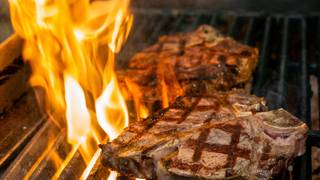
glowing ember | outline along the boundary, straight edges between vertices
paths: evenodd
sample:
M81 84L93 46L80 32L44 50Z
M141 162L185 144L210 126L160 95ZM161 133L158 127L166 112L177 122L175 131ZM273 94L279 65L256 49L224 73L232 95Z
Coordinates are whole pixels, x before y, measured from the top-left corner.
M32 67L33 72L30 81L32 85L44 87L47 94L47 100L44 106L49 113L55 111L54 121L58 121L61 127L67 127L68 133L68 142L73 146L72 150L62 162L57 161L60 165L54 177L58 178L63 169L76 152L80 152L88 166L86 171L90 171L98 156L97 145L105 140L106 133L112 139L116 138L128 124L128 114L125 102L120 92L114 70L115 53L119 52L123 43L127 38L132 25L133 17L129 10L129 0L118 1L114 0L105 1L73 0L9 0L12 23L16 32L25 39L23 57ZM116 177L116 173L112 172L110 178ZM84 172L83 178L87 176L88 172Z

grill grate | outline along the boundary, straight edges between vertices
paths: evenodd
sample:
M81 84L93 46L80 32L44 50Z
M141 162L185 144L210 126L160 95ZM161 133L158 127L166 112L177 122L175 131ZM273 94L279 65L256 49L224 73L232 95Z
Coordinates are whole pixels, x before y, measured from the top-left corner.
M269 15L261 13L237 12L228 12L212 13L208 11L165 11L148 9L150 10L135 10L135 20L132 33L118 58L119 66L123 66L132 55L147 46L155 42L160 35L171 34L177 32L193 30L201 24L209 24L219 29L223 34L231 36L237 40L259 49L260 55L259 65L254 75L252 91L256 95L265 97L269 103L271 109L282 107L304 120L311 128L312 122L310 106L312 94L310 80L310 74L317 77L320 85L320 68L319 64L320 50L320 14L299 15L297 14L287 15L275 14ZM35 172L29 176L32 178L44 178L50 176L54 173L54 166L48 158L44 158L38 167L33 167L32 165L44 151L52 151L58 148L58 154L63 158L71 148L66 144L64 132L58 132L54 124L48 121L44 123L42 118L37 124L37 133L33 133L35 128L27 129L33 136L31 139L27 138L23 142L17 138L13 138L20 147L0 162L1 171L4 178L20 177L24 177L30 168L35 168ZM309 131L309 137L307 143L307 150L304 156L297 158L294 169L294 175L295 179L311 179L312 172L311 161L311 147L320 147L320 134L319 127L314 127L316 130ZM62 173L65 179L79 177L83 168L83 161L80 157L75 157L73 163L78 165L68 167L67 172ZM51 138L50 133L54 134L56 138L50 149L46 148ZM10 130L7 130L10 137ZM3 142L0 142L2 148Z
M320 30L320 16L316 14L303 15L297 14L287 15L277 14L269 15L261 13L237 13L233 12L213 13L197 11L198 12L176 11L139 10L131 37L120 55L120 59L124 62L135 53L150 44L155 42L160 35L169 34L177 32L194 30L198 26L202 24L209 24L219 29L222 33L251 46L259 48L260 56L259 64L254 76L252 91L256 95L265 97L269 103L271 109L283 107L298 117L302 119L311 127L311 116L310 105L312 95L310 81L310 74L319 77L319 61L320 35L316 33ZM311 179L312 172L311 161L311 146L319 147L320 137L320 130L313 130L309 132L306 154L296 160L296 165L294 170L296 179ZM316 129L320 127L314 127Z

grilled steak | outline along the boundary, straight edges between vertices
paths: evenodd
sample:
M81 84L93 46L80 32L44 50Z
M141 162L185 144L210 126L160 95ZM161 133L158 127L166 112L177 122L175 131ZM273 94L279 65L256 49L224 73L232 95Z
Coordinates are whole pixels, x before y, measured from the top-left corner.
M253 179L269 179L288 166L295 157L304 153L304 145L306 138L307 126L289 113L282 109L266 112L267 108L263 99L255 96L246 94L244 90L231 90L235 87L240 87L249 81L253 70L257 63L257 51L247 46L239 44L232 39L223 37L214 29L209 26L202 26L193 32L161 37L156 44L135 55L129 63L128 69L119 71L119 80L123 91L129 97L141 100L149 107L162 100L167 102L162 102L163 106L170 106L155 113L145 119L132 123L117 139L102 146L102 165L117 171L128 178L165 179L203 179L234 179L238 178Z
M180 145L177 152L174 152L167 157L163 158L161 163L170 173L186 177L194 177L210 179L227 178L266 179L271 179L273 175L277 174L292 162L293 158L303 154L305 150L305 146L307 126L289 113L282 109L258 113L254 115L206 123L193 134L187 138L180 141Z
M187 93L191 93L208 90L229 90L235 87L239 87L246 83L250 80L252 73L256 66L258 53L256 49L250 47L239 43L231 38L221 36L214 28L204 25L192 32L186 33L182 33L160 37L157 43L136 54L129 62L127 69L118 71L118 75L120 84L123 94L127 94L129 98L135 95L136 91L129 87L133 84L143 92L142 98L147 107L151 107L165 99L166 102L161 102L164 107L173 102L177 96L183 95Z
M106 166L115 170L126 176L152 179L203 178L208 179L223 178L240 178L269 179L288 166L293 158L304 153L304 145L306 137L307 126L289 113L282 109L266 112L266 107L263 99L247 95L238 91L217 92L200 96L179 98L169 107L144 120L133 123L114 141L101 146L102 150L102 163Z
M173 170L173 166L169 168L162 168L156 163L164 161L163 157L178 151L185 139L201 131L205 124L245 116L251 116L258 112L266 110L264 99L254 96L250 96L241 91L231 91L229 92L214 92L200 96L178 98L170 107L160 111L147 119L133 123L114 141L102 146L103 152L102 154L103 164L120 172L125 175L143 178L159 178L163 173L157 173L159 169Z

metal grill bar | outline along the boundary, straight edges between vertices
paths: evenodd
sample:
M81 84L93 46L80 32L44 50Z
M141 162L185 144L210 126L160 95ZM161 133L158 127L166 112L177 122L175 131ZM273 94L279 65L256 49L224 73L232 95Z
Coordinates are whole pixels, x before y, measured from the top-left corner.
M29 143L26 147L15 160L3 175L2 178L6 178L10 179L11 177L15 177L19 179L23 179L23 177L27 175L27 172L31 169L33 165L37 163L37 161L41 155L42 154L46 152L46 148L47 148L51 149L49 145L50 140L53 144L56 140L54 139L59 139L57 127L53 125L50 121L47 121L41 128L38 132Z
M151 35L150 33L150 37L148 41L146 42L148 43L152 43L157 40L157 39L159 35L160 33L161 35L161 30L163 29L165 25L169 23L169 19L170 20L168 16L170 15L163 15L162 17L161 15L160 23L156 26L155 26L153 31Z
M282 33L283 39L282 38L281 57L281 61L280 66L279 79L278 92L280 95L284 95L285 94L287 90L285 86L286 78L286 67L288 56L287 58L287 53L288 33L288 18L285 18L284 22L283 35ZM279 100L277 105L280 106L282 105L281 99L277 99Z
M164 32L161 33L167 34L171 34L177 32L178 28L179 30L179 26L180 26L183 19L183 16L182 15L178 15L178 16L175 20L171 22L170 27L169 29L165 29Z
M138 38L139 36L141 40L142 28L143 30L146 25L147 27L147 21L143 20L146 18L144 16L140 14L135 17L133 25L133 29L129 36L129 37L126 44L124 45L123 50L127 52L132 52L135 47L133 47L133 43L130 42L136 42L140 39ZM122 54L117 58L120 59L124 59L128 58L128 56L132 55L132 53L128 53L126 54ZM126 63L122 61L122 64L119 66L124 66L123 63Z
M320 47L320 18L318 17L316 24L318 25L316 25L317 31L316 31L317 33L316 47L318 50ZM320 54L319 50L317 52L319 53L315 55L318 55L316 56L317 60L316 58L317 64L316 73L318 80L318 89L320 86L320 61L319 63ZM319 127L318 127L320 130L320 117L319 120ZM318 95L320 98L320 92L319 90ZM319 117L320 115L320 109L319 111Z
M213 14L213 15L209 17L211 17L210 21L210 25L214 26L216 24L217 14Z
M6 114L1 117L2 119L0 123L1 128L0 129L1 133L0 144L0 172L3 172L5 169L21 150L30 140L35 134L38 129L40 128L44 121L44 119L41 119L41 114L38 113L35 98L32 98L33 93L29 91L29 93L22 97L17 106Z
M310 89L308 73L307 68L307 60L306 39L306 22L304 18L302 18L301 21L301 40L302 38L301 45L301 69L300 92L300 102L299 104L300 118L306 122L309 127L311 127L310 106L310 100L309 89ZM307 142L306 152L304 156L302 158L301 164L300 179L304 178L311 179L312 168L311 165L311 147L309 139Z
M136 17L134 21L134 26L138 26L140 28L135 28L134 30L129 37L132 42L140 41L142 40L137 38L141 37L146 26L148 26L148 20L143 20L147 17L145 17L141 15L137 17ZM146 18L151 18L149 17L148 17Z
M259 64L257 68L257 76L255 84L253 90L254 94L258 94L259 96L259 92L263 85L266 74L265 72L266 72L267 55L267 51L269 42L270 29L271 23L271 17L268 17L266 21L264 32L264 38L263 36L262 46L260 51L260 55Z
M254 18L250 18L247 31L244 39L243 43L248 44L249 44L250 36L252 32L254 20Z
M310 141L312 146L320 148L320 130L312 130L308 132L309 139Z
M191 22L192 23L188 26L187 27L185 31L191 31L195 29L199 24L200 20L200 15L195 15L195 20Z
M229 26L227 34L229 36L232 36L234 34L236 23L238 19L238 17L236 17L234 21L233 19L231 22L230 28Z
M300 108L301 118L302 116L304 121L305 120L308 126L311 127L310 110L310 94L308 91L310 88L308 73L307 66L307 58L306 39L306 23L305 19L302 19L301 29L302 29L301 33L302 41L301 54L302 52L301 69L301 90L300 88L301 98Z

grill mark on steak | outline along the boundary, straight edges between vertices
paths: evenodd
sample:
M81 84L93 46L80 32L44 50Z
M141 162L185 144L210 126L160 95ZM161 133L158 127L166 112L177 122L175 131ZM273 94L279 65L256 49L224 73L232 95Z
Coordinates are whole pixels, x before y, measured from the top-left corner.
M277 173L274 169L282 169L281 163L302 153L294 144L295 151L288 151L289 155L284 155L287 151L281 147L281 143L275 146L263 148L266 144L267 139L273 144L279 141L285 141L284 145L290 144L289 148L293 147L291 141L302 144L304 132L306 128L303 124L291 123L294 119L292 115L282 110L254 114L252 112L265 110L263 98L252 97L238 91L238 93L230 92L215 92L214 95L206 94L190 97L181 97L177 99L176 103L148 118L130 125L117 139L112 142L102 146L104 165L130 177L136 177L149 179L162 177L159 173L168 173L170 178L177 176L196 178L232 178L237 176L252 177L257 177L268 171L267 177ZM277 136L288 135L282 139L274 139L264 132L266 128L270 134ZM281 133L277 131L277 127L291 129ZM281 151L280 155L274 152ZM283 158L280 163L279 156ZM123 160L128 159L128 164ZM258 133L256 128L261 129ZM260 151L253 151L260 148ZM270 125L275 126L270 129Z
M204 140L201 138L197 139L199 140L192 139L188 139L187 143L188 147L195 148L197 146L201 147L200 151L195 151L198 152L194 154L194 160L197 161L199 160L196 154L203 151L204 150L211 152L215 152L224 154L228 154L228 157L232 156L236 157L234 159L228 158L228 163L223 167L234 167L235 160L237 157L241 157L246 159L250 159L250 155L251 151L250 150L238 148L236 145L227 145L215 144L211 144L203 142ZM204 136L209 136L206 134L204 134ZM230 151L233 151L231 154ZM208 130L204 131L207 132ZM228 151L229 153L226 152Z
M206 111L210 110L214 108L218 108L219 107L218 103L217 105L211 106L199 106L195 107L195 109L194 110L202 112L200 111Z
M211 170L217 170L221 168L226 168L226 177L234 176L233 169L236 163L237 158L240 157L249 160L251 152L250 150L238 148L240 137L241 131L244 128L240 124L230 125L229 124L221 127L220 126L214 127L232 134L231 141L229 145L214 144L204 143L207 139L210 132L210 128L203 128L208 127L208 123L210 118L209 117L204 125L202 125L203 130L200 134L197 140L193 139L189 139L186 143L190 149L194 149L194 153L192 159L195 164L191 164L179 163L179 161L175 161L177 167L191 170L194 174L201 168L207 168L195 162L199 162L203 151L214 152L216 153L227 154L227 160L225 165L215 167L214 169L208 168Z
M196 162L198 162L202 154L203 148L204 148L202 143L199 143L206 140L210 132L210 130L208 129L206 129L200 133L198 140L195 146L195 152L199 152L198 153L194 153L193 157L193 161ZM207 126L207 122L209 122L216 114L216 112L213 112L205 121L203 126L202 124L202 128L205 128L203 127ZM213 107L211 106L205 106L208 107Z
M133 142L140 138L143 134L147 133L147 131L153 127L158 120L158 119L162 118L165 113L166 112L170 109L168 108L166 108L161 110L157 113L155 113L155 115L149 117L144 120L148 124L143 131L140 132L131 139L130 140L130 141L124 144L122 142L118 141L116 141L117 139L114 141L119 145L118 149L124 148L132 145Z
M185 97L181 96L177 98L175 102L169 107L161 110L153 115L144 120L143 121L147 124L147 128L143 131L138 133L141 135L153 127L154 123L155 123L159 120L157 119L162 119L166 121L172 121L172 122L176 121L181 122L185 120L191 112L198 111L204 111L213 109L217 112L220 111L221 106L224 106L229 109L232 109L231 105L234 102L230 102L229 97L229 93L202 93L200 94L194 94L191 96ZM182 118L167 117L163 117L164 114L171 109L184 110L182 117ZM202 99L206 99L209 98L211 103L214 105L198 105L200 100ZM212 115L211 113L211 118L224 117L222 116L216 116L215 112L214 111ZM194 102L189 102L191 98L195 98ZM137 132L137 131L131 128L132 129L127 131ZM135 138L131 140L136 140L137 137L137 140L140 136L136 136L136 138ZM238 91L241 92L243 91Z
M183 97L182 96L178 96L180 97L177 97L175 102L171 105L172 108L179 109L184 109L185 107L185 105L183 101Z
M153 45L137 53L129 60L127 68L118 70L119 73L124 75L118 77L121 87L121 91L125 91L129 99L133 99L134 93L127 86L125 79L129 79L134 83L139 86L142 92L148 92L143 94L142 103L146 104L148 109L152 112L154 112L161 108L161 87L164 86L170 89L181 88L180 91L171 90L167 93L169 104L173 103L177 96L216 90L230 90L236 87L241 87L245 84L250 82L252 72L257 64L258 54L257 50L246 45L237 42L231 38L222 36L214 28L207 25L203 25L196 30L192 32L181 33L170 35L160 37L158 41ZM170 81L171 73L175 75L176 82ZM170 64L170 68L165 68L164 64ZM160 76L164 76L162 82Z
M194 109L197 105L201 99L201 95L200 97L197 97L197 98L193 104L192 105L192 106L186 109L182 116L177 123L178 124L179 124L184 121L185 121L185 120L188 116Z
M225 166L227 169L228 167L226 177L234 175L233 174L233 168L235 165L237 156L238 157L243 157L247 159L248 159L250 155L250 151L246 150L240 149L237 147L239 143L241 131L244 128L239 124L234 125L236 126L231 126L232 130L231 129L229 130L233 131L231 139L231 144L229 148L229 154L228 152L227 162Z
M204 129L206 130L202 131L199 137L198 141L195 142L195 149L194 147L196 153L193 154L193 160L194 162L198 162L202 154L202 152L205 147L204 148L205 144L206 143L200 143L206 140L210 132L210 130L208 129Z
M192 164L188 164L180 162L180 160L177 160L173 163L177 163L179 167L183 167L185 169L189 169L193 171L194 173L198 171L201 168L205 168L213 170L216 170L222 168L230 168L231 171L233 167L234 167L236 158L239 157L249 160L250 160L250 156L251 152L250 150L242 149L228 145L211 144L202 142L199 140L190 139L185 143L187 144L189 148L195 149L197 144L200 148L201 146L201 151L195 151L194 158L198 158L196 159L192 159L196 161L193 162L195 162L199 161L201 156L197 157L201 152L205 150L209 152L214 152L224 154L228 154L228 159L226 164L215 168L208 168L197 163ZM235 151L231 154L227 153L227 151ZM231 159L230 156L235 156L234 160ZM231 172L230 175L231 177Z

